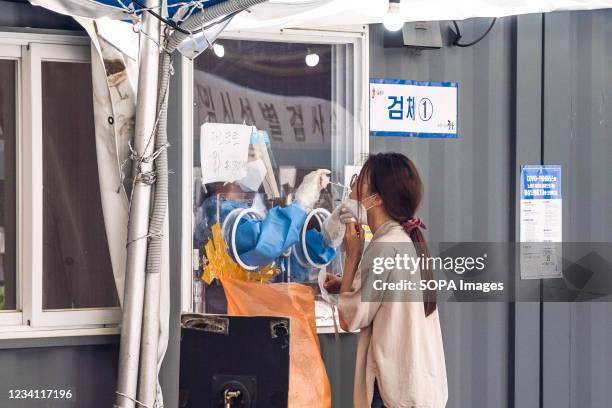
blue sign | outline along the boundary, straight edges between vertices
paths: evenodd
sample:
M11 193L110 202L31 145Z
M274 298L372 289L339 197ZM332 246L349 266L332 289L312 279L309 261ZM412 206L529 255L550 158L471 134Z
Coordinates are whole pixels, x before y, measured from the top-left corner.
M440 82L391 79L370 79L370 93L369 97L370 107L370 136L395 136L437 138L457 138L458 121L458 90L457 83L451 82Z
M540 200L562 199L562 177L561 166L557 165L525 165L521 167L521 200Z

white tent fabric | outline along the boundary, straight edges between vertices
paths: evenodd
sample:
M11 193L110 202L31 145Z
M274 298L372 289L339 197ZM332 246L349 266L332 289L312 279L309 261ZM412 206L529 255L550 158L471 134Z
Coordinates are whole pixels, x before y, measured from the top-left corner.
M388 0L321 0L317 1L301 0L269 0L271 1L252 7L249 13L242 13L235 17L230 25L229 30L239 30L281 28L304 28L311 27L331 29L382 22L388 10ZM400 11L404 21L426 21L459 20L475 17L500 17L523 14L547 12L561 10L582 10L612 8L612 0L439 0L401 0Z
M232 19L225 31L276 31L282 28L314 28L334 30L349 30L355 26L382 22L388 10L388 0L269 0L250 9L248 13L240 13ZM612 0L464 0L459 2L455 0L401 0L400 12L405 21L460 20L475 17L494 17L561 10L582 10L606 8L612 8ZM90 0L30 0L32 4L39 5L63 14L88 18L96 20L97 32L99 36L107 41L135 61L138 54L138 35L127 20L128 15L122 10ZM186 41L195 40L189 37Z
M136 97L134 84L131 80L137 72L130 72L128 65L137 65L123 55L107 42L96 35L93 22L80 20L83 25L91 24L92 48L92 75L94 106L94 117L99 179L103 212L112 265L120 303L123 304L127 233L129 201L121 180L123 171L128 175L131 170L130 166L122 166L129 154L128 141L133 135Z
M270 0L267 2L251 8L249 13L242 13L234 18L230 25L229 30L235 30L319 27L333 28L382 22L388 8L388 0ZM452 20L461 20L473 17L499 17L522 14L547 12L559 10L582 10L612 8L612 0L424 0L401 0L401 13L405 21ZM32 4L40 5L60 13L96 19L104 17L117 20L126 19L126 14L118 8L101 4L93 0L30 0Z
M44 7L58 13L78 17L83 17L92 19L96 19L104 17L114 19L125 19L128 17L124 11L118 8L102 4L94 0L30 0L31 4Z
M122 21L113 20L106 18L96 19L96 27L98 36L111 44L122 53L130 58L135 63L138 58L139 42L139 35L135 32L130 24L126 24ZM137 75L137 67L136 70L135 75Z
M127 193L122 184L122 172L128 178L133 170L128 160L129 152L128 140L133 136L136 111L136 89L138 70L137 61L124 54L99 35L96 21L77 17L78 22L85 28L92 40L92 73L96 146L100 188L104 219L112 266L120 303L123 304L127 249L129 200ZM168 343L170 297L169 273L170 265L169 260L168 213L166 216L162 254L160 308L160 330L158 348L158 374L161 367ZM161 388L158 384L158 403L163 403Z

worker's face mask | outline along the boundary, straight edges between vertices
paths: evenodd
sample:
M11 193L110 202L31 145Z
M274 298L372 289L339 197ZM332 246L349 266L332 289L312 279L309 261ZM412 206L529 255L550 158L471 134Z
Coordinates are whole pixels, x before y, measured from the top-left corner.
M262 159L258 159L253 161L248 162L246 166L246 176L239 180L238 181L241 186L247 191L254 192L258 191L266 176L267 170L265 164Z
M351 198L348 198L343 204L344 206L358 222L359 224L364 225L368 225L367 215L367 211L375 206L373 203L366 207L365 202L370 199L376 196L376 193L367 197L361 202Z

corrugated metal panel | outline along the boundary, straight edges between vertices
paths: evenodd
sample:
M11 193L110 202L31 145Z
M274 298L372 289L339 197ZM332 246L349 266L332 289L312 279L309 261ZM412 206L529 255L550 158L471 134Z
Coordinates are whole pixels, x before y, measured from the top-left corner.
M612 242L612 74L610 70L612 62L612 10L594 12L554 13L546 16L545 22L544 157L545 163L562 164L564 177L563 232L565 242ZM547 303L544 307L544 407L612 407L612 303L551 304ZM578 250L564 252L564 258L579 263L594 262L587 245ZM599 253L608 262L612 262L612 253Z

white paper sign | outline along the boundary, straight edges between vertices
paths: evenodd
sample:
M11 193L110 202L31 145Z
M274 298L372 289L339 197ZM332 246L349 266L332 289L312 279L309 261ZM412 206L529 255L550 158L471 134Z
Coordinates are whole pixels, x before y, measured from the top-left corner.
M561 166L545 165L535 165L531 166L522 166L521 171L520 231L520 239L521 243L520 254L521 279L561 278L562 274L562 179Z
M211 123L206 123L201 126L200 149L200 154L202 174L202 183L221 182L232 182L240 179L246 176L246 167L248 159L249 147L251 135L255 129L253 126Z
M370 79L370 136L394 136L436 138L457 138L457 130L458 92L457 83L451 82L429 82L393 79Z

